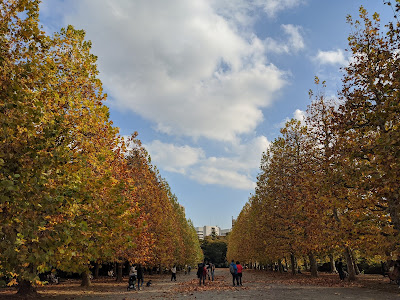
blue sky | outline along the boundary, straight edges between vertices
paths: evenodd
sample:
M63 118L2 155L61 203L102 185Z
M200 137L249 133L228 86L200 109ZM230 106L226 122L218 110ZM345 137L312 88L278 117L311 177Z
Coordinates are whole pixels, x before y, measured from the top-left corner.
M93 42L93 53L98 56L99 76L108 95L106 105L110 108L111 118L122 134L127 136L136 131L162 175L168 182L195 226L215 225L230 229L232 217L236 217L254 190L261 154L278 135L285 121L293 117L301 118L309 103L308 90L313 87L315 75L328 82L327 95L334 97L340 88L341 70L348 62L347 37L351 29L346 22L346 15L357 16L361 3L370 12L380 11L383 21L391 19L392 11L379 0L190 0L44 0L41 5L40 19L46 32L53 33L69 24L86 31L86 37Z

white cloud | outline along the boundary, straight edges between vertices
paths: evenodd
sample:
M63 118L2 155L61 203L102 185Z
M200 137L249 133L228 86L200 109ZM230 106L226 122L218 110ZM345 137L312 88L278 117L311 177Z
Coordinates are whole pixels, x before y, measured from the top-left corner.
M252 174L258 169L260 162L262 152L266 151L269 145L268 141L264 135L253 139L244 144L231 144L231 148L225 149L226 156L212 157L206 157L205 152L200 148L195 148L188 146L178 146L168 143L164 143L160 141L154 141L148 144L144 145L148 151L156 165L166 171L184 174L193 180L202 184L214 184L239 189L253 189L255 185Z
M167 171L180 173L185 174L187 168L197 163L205 157L204 151L200 148L194 148L186 145L184 146L176 146L172 144L163 143L159 140L155 140L150 143L143 145L150 154L153 161L155 161L158 165L163 167Z
M299 110L301 109L296 109L294 113L293 114L292 118L297 120L300 121L302 125L306 125L305 120L305 111ZM280 123L275 126L279 128L284 128L286 123L286 122L290 121L290 118L286 118Z
M93 42L93 51L99 58L100 77L112 101L108 103L124 110L130 110L153 122L155 128L164 133L178 136L203 137L216 140L233 141L241 135L253 132L263 119L262 109L267 107L274 101L276 94L286 85L286 73L266 60L266 46L258 37L229 20L218 11L215 2L178 0L164 1L132 1L128 0L112 1L95 1L83 0L67 2L75 8L66 11L65 21L85 30L88 38ZM236 1L229 7L235 11L243 5L252 10L263 7L271 16L284 7L288 8L298 5L299 1L285 1L278 7L275 1L263 1L255 0L248 3L244 1ZM297 49L302 46L295 28L287 27L285 31L290 36L291 46Z
M293 50L296 51L303 49L305 47L304 43L303 38L300 32L301 28L301 26L297 26L290 24L283 24L282 27L287 35L289 36L289 42Z
M286 41L282 40L278 41L270 37L266 38L264 42L267 52L279 53L280 54L284 53L286 54L295 53L305 48L304 40L302 34L301 35L302 27L291 24L284 24L280 26L287 37Z
M301 109L296 109L296 110L293 115L293 118L300 121L301 122L303 123L301 124L305 124L305 111L299 110Z
M210 0L211 4L217 13L233 23L235 26L238 25L246 27L252 25L260 14L260 12L264 12L269 18L273 18L280 12L292 9L305 3L305 0Z
M278 12L287 10L288 9L296 7L304 3L306 1L302 0L256 0L256 2L260 3L263 7L265 12L271 17L274 17Z
M215 184L223 186L226 186L238 189L250 190L255 188L255 183L247 176L240 174L240 173L222 169L220 169L213 167L208 167L202 166L197 170L196 175L191 177L202 184Z
M343 51L340 49L338 49L334 51L321 51L320 49L314 59L316 61L321 64L342 65L347 65L348 61L345 56Z

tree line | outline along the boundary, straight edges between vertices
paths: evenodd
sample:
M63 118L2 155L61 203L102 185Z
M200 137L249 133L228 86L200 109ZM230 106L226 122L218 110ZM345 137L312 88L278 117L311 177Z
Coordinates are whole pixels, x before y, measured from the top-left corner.
M283 259L290 258L293 274L297 260L310 266L311 274L317 277L317 259L330 259L332 264L334 257L343 256L346 260L350 280L355 280L358 270L355 261L358 257L383 260L396 258L399 253L400 205L400 183L398 179L400 172L400 42L398 13L400 9L400 0L393 3L387 2L393 9L395 19L382 27L379 14L368 15L367 11L361 6L357 20L348 15L347 21L353 29L349 37L349 51L353 56L344 71L341 90L333 100L325 95L326 84L315 77L316 89L309 92L311 102L307 109L304 122L292 119L280 131L281 135L273 141L263 154L255 191L241 211L230 235L228 250L228 259L234 258L250 263L276 263L281 267Z
M10 284L19 283L20 291L32 291L40 282L38 274L58 269L69 272L82 273L85 284L90 284L89 273L93 263L116 262L121 265L125 262L164 266L192 264L203 259L196 232L192 223L186 219L184 211L166 181L161 176L135 133L128 139L123 139L109 117L108 108L103 104L107 96L103 91L96 64L96 57L90 52L91 42L85 40L85 32L70 26L51 36L46 34L39 26L39 1L35 0L0 1L0 225L0 277L7 278Z

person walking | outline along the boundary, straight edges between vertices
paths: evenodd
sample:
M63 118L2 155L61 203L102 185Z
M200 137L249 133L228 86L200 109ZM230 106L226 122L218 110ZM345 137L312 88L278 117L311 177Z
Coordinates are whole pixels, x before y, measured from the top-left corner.
M243 268L239 261L237 261L236 263L237 269L237 273L236 280L238 287L239 285L239 283L241 287L242 285L242 274Z
M202 263L201 262L198 266L197 276L199 279L199 284L201 287L201 283L203 280L203 286L205 283L205 277L203 276L204 268L204 264Z
M176 269L176 265L174 265L171 269L172 274L171 277L171 282L172 280L176 281L176 274L177 270Z
M233 286L235 286L235 282L237 274L237 270L238 270L236 265L233 259L232 259L231 263L229 267L230 273L231 273L233 282Z
M140 291L143 286L144 278L144 270L140 264L139 263L137 270L138 287L138 291L139 289Z

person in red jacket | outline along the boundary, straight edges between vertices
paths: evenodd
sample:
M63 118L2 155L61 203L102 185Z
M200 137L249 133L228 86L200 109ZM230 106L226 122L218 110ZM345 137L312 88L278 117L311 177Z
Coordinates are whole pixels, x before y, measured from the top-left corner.
M236 278L237 286L239 286L239 283L242 287L242 274L243 268L239 261L236 261L237 270L237 274Z

